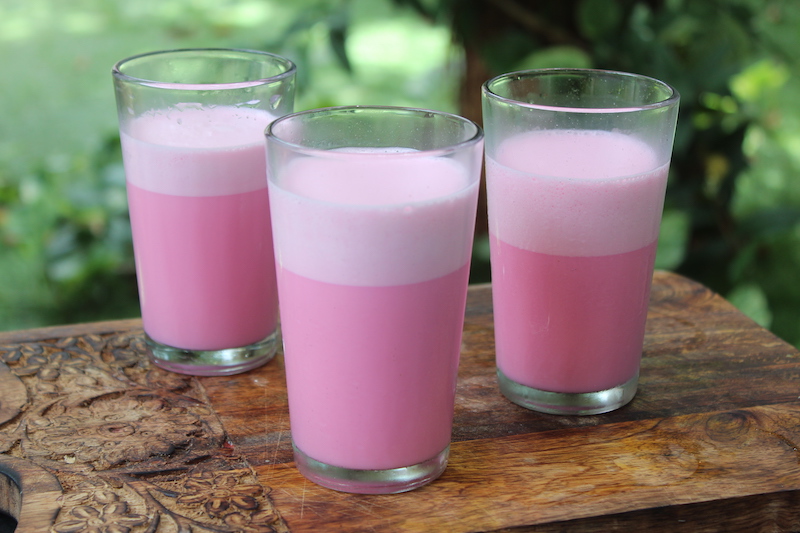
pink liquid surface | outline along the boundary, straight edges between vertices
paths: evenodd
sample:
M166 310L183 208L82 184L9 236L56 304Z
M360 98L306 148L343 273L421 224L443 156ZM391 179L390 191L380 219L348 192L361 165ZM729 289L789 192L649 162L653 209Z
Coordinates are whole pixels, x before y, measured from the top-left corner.
M655 251L666 184L667 163L658 161L653 151L643 142L618 133L563 130L529 133L510 138L500 145L494 157L487 159L487 181L489 205L497 363L499 369L511 380L537 389L558 392L593 392L619 386L638 373Z
M136 118L122 135L122 142L144 330L156 341L181 349L210 350L244 346L260 341L275 330L277 322L277 301L269 208L266 184L266 166L262 135L272 116L260 111L220 107L201 111L193 108Z
M585 257L542 254L521 249L493 238L491 244L496 254L503 256L502 268L495 270L493 280L496 348L500 369L511 380L536 389L561 392L588 392L608 389L624 383L636 375L640 361L656 243L634 251L614 255Z
M419 283L382 287L349 286L316 281L285 270L279 274L282 322L289 392L292 437L296 446L309 456L324 463L354 469L388 469L416 464L434 457L450 443L456 376L459 358L468 273L467 265L443 277Z
M338 154L326 160L297 160L281 174L269 177L292 434L296 446L312 459L336 466L355 469L387 469L413 465L433 458L449 444L478 187L478 181L453 161L413 156L386 159L375 154L365 158Z

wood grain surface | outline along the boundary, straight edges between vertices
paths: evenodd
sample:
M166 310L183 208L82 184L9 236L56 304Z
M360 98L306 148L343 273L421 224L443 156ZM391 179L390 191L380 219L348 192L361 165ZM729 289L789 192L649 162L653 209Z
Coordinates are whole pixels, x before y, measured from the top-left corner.
M506 401L495 381L491 288L487 285L470 287L458 387L450 462L443 476L428 486L400 495L356 495L330 491L305 480L293 465L282 355L260 369L230 377L188 378L151 368L144 359L139 321L109 322L0 334L0 508L19 519L19 533L42 532L48 520L56 532L90 531L102 522L137 532L404 531L487 532L691 531L800 532L800 352L749 320L724 299L698 284L672 273L655 273L638 394L628 406L609 414L581 417L536 414Z

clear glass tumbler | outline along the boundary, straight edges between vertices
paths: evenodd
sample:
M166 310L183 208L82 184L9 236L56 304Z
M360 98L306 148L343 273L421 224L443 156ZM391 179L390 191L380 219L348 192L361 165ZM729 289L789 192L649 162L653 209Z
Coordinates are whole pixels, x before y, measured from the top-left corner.
M508 73L489 80L483 87L483 117L486 134L486 171L497 370L501 392L514 403L544 413L589 415L610 411L629 403L637 389L649 295L680 96L671 86L649 77L619 72L576 69L549 69Z
M142 317L150 358L155 365L171 371L197 375L224 375L242 372L264 364L274 356L278 343L278 308L266 176L264 132L270 121L292 111L295 87L295 65L288 60L265 52L223 49L188 49L154 52L121 60L113 69Z
M273 122L267 131L269 192L272 213L291 428L296 464L303 475L321 485L341 491L363 493L394 493L413 489L436 479L446 468L451 436L454 401L480 177L483 141L482 129L469 120L442 112L394 107L345 107L309 111L286 116Z

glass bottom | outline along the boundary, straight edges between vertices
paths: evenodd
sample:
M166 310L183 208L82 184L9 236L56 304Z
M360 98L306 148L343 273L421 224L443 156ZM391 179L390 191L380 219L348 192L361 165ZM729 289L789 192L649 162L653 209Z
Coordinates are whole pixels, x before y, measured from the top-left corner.
M504 396L514 403L528 409L544 413L562 415L592 415L606 413L622 407L631 401L637 391L638 383L638 373L629 381L621 385L606 390L583 393L562 393L535 389L518 383L505 376L498 367L497 373L500 389Z
M368 494L391 494L409 491L430 483L443 473L447 464L449 453L449 446L431 459L411 466L382 470L362 470L339 467L323 463L309 457L293 444L295 462L300 472L308 479L324 487L344 492Z
M220 376L238 374L262 366L273 358L277 352L278 342L278 332L274 331L271 335L256 343L247 346L216 350L187 350L164 345L152 339L149 335L145 334L145 341L150 361L155 365L165 370L178 373L201 376Z

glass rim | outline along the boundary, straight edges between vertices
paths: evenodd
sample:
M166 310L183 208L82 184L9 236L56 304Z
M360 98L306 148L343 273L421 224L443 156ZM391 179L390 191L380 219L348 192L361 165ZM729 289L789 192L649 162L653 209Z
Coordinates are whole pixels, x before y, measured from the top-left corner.
M493 100L526 108L565 113L606 114L637 112L669 107L678 103L680 99L679 92L671 85L658 79L645 75L620 71L600 69L576 68L543 68L512 71L493 77L482 84L482 94L488 100ZM504 79L517 78L529 78L541 77L559 74L585 78L599 74L610 76L620 79L628 78L646 81L667 90L668 96L654 103L615 108L609 107L571 107L530 103L500 95L491 89L492 85Z
M269 52L258 50L234 48L220 48L182 48L152 51L134 55L118 61L112 68L112 75L118 80L150 87L174 90L202 90L231 89L251 87L274 83L292 77L295 73L297 68L294 62L282 56ZM123 72L124 66L136 60L168 55L179 55L199 52L234 52L243 56L260 57L268 57L284 67L284 71L269 77L231 82L211 83L207 84L172 82L136 77Z
M421 157L442 156L460 151L483 140L484 134L483 129L475 122L465 117L450 112L404 106L366 105L347 105L312 109L290 113L277 118L268 125L265 131L267 141L276 143L295 152L307 155L322 155L335 158L350 158L356 153L360 156L377 158L398 157ZM273 130L287 122L297 120L311 115L352 113L361 111L368 112L402 112L419 116L430 115L440 116L474 129L474 133L466 139L452 143L440 148L423 149L404 152L339 152L329 149L316 148L282 138Z

